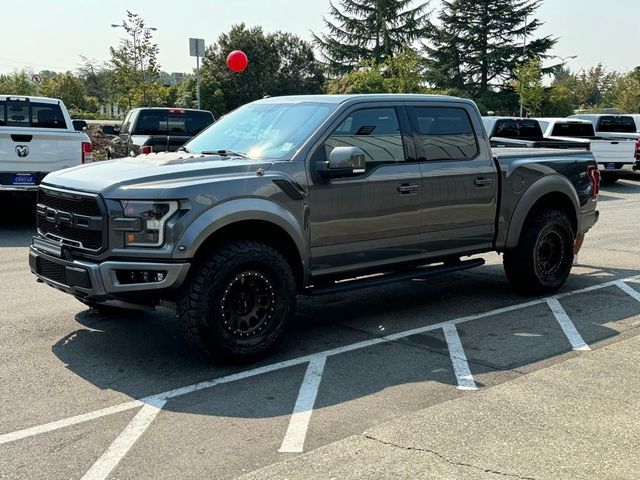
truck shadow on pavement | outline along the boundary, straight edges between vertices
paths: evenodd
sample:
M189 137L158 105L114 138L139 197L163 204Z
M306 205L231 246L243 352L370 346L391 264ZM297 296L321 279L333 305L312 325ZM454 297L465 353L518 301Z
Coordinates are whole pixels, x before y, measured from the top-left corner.
M504 277L501 265L489 265L478 269L433 280L407 282L326 297L300 297L297 313L284 340L269 356L249 365L221 365L201 358L182 337L173 313L169 309L110 318L84 309L76 315L76 320L86 327L71 333L53 346L52 351L72 372L101 389L110 389L138 398L358 342L525 302L532 298L515 295ZM315 409L333 406L411 385L424 384L426 393L416 401L423 407L437 398L427 392L446 387L451 395L460 395L452 386L457 385L447 342L442 329L435 330L328 357ZM459 324L457 329L474 378L479 387L496 381L494 377L520 375L565 355L577 355L545 302L532 306ZM232 382L174 399L167 403L166 410L224 417L265 418L291 414L307 365L302 364ZM640 315L640 302L613 286L561 299L566 312L588 344L604 341L635 328L633 317ZM639 271L619 269L598 269L589 274L573 274L564 288L565 292L637 275Z
M35 220L35 205L33 201L27 198L16 198L6 194L0 194L0 203L2 206L2 213L0 216L0 248L11 247L28 247L31 243L31 238L36 233Z

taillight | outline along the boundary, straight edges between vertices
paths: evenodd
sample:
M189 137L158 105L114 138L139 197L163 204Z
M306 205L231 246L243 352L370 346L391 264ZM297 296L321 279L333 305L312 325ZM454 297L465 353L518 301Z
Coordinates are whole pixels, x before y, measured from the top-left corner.
M141 149L141 154L149 154L153 152L153 147L151 146L142 146Z
M591 194L592 198L596 198L600 191L600 186L601 176L600 172L597 167L592 166L588 168L588 176L590 180L591 184Z
M93 162L93 147L91 142L82 142L82 164L89 163Z
M636 140L636 149L639 150L640 150L640 138Z

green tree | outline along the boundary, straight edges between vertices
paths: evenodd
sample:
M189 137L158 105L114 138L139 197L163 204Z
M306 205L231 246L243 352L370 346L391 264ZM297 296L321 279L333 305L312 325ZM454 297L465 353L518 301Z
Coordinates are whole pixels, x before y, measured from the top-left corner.
M516 91L529 116L539 116L545 99L546 92L542 82L541 60L538 58L529 61L519 66L516 71L516 78L513 83Z
M8 74L0 75L0 92L9 95L21 95L25 96L37 94L37 87L30 81L31 73L25 70L21 70Z
M41 88L42 95L60 99L64 102L67 108L71 110L84 110L87 104L86 97L87 92L84 81L80 78L67 71L67 72L58 74L43 82Z
M547 89L542 109L544 116L555 117L564 117L574 113L574 105L572 100L573 96L570 90L564 84L555 84Z
M328 33L314 34L314 41L322 53L329 73L333 75L340 75L357 69L363 62L372 61L379 65L413 42L424 37L431 27L429 20L428 1L421 1L416 6L414 0L340 0L338 8L331 1L329 14L334 20L323 19Z
M533 16L543 0L445 0L439 16L440 24L434 28L428 43L424 47L427 54L427 80L435 86L442 88L452 87L466 90L476 96L481 96L490 91L507 87L514 77L518 65L533 58L542 57L557 41L550 37L534 38L535 33L542 23ZM527 38L526 54L523 53L523 42L526 30Z
M387 59L383 64L377 64L373 61L364 63L360 68L328 83L327 88L327 93L338 94L377 93L427 93L422 84L421 67L421 60L417 53L411 49L405 48L394 57Z
M578 73L571 82L575 97L575 103L578 108L583 109L597 109L611 106L614 101L614 95L613 88L618 77L617 72L608 72L601 63L596 66Z
M207 49L201 70L201 99L203 107L211 110L218 116L243 104L263 97L267 95L274 96L293 94L305 94L321 93L324 82L321 65L315 59L311 45L294 35L281 33L265 34L260 27L247 28L244 24L232 26L230 32L220 35L217 42ZM248 57L249 65L245 71L239 74L231 72L226 65L226 57L233 50L243 50Z
M145 23L143 19L137 14L127 11L127 17L123 21L122 25L128 37L122 39L118 48L110 47L111 57L111 62L113 69L113 83L129 108L135 104L143 106L147 106L156 102L161 85L158 82L160 67L157 61L158 47L153 41L151 30Z
M614 106L623 112L632 113L640 112L640 67L636 67L633 71L619 77L615 82L613 88L613 92L615 99Z

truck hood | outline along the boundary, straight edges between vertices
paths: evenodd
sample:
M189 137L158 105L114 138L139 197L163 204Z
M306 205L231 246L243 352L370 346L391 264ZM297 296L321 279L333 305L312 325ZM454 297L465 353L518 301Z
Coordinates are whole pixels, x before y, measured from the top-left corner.
M208 183L246 176L255 176L258 169L266 170L272 166L272 161L258 161L237 157L221 157L217 155L192 154L184 152L160 153L93 163L54 172L47 175L42 183L54 187L102 194L106 198L120 199L125 198L163 198L162 192L199 182Z

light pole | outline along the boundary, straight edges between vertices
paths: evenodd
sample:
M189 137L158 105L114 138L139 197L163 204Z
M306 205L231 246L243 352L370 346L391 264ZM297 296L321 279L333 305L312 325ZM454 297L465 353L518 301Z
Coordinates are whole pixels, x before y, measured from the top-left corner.
M527 32L528 20L528 16L525 15L524 35L523 42L523 61L526 61L526 46ZM523 117L524 113L524 107L522 97L522 95L520 95L520 117Z
M148 30L153 31L157 31L157 27L137 27L128 29L126 25L122 24L111 24L111 28L122 28L126 31L130 31L132 35L133 39L134 57L134 65L137 70L138 65L137 44L137 35L143 31ZM143 85L145 81L144 70L142 62L142 58L140 56L139 67ZM147 101L146 94L146 88L143 88L143 100L146 106Z

